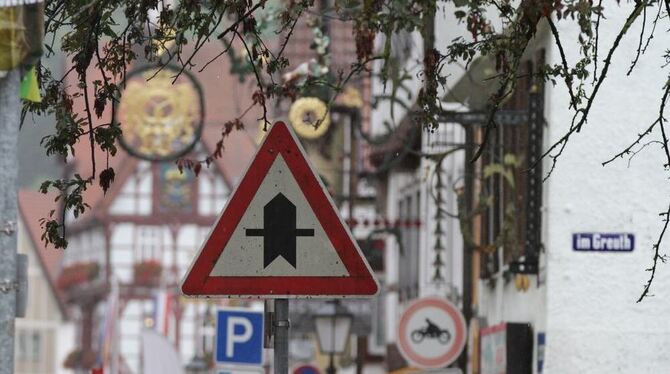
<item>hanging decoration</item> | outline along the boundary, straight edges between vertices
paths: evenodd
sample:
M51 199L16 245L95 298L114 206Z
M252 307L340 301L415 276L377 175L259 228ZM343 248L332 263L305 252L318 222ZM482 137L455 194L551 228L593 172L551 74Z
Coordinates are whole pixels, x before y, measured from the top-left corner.
M159 167L159 178L160 186L159 199L161 212L170 213L191 213L193 210L193 188L194 174L181 172L175 164L171 163L161 163Z
M530 280L528 275L524 274L516 274L515 277L514 281L515 283L515 287L518 291L525 292L529 289L530 285Z
M133 278L135 285L139 286L154 287L159 286L163 269L161 263L157 260L153 259L151 260L147 260L140 262L135 263L133 266Z
M312 97L305 97L297 100L292 104L289 113L289 120L295 131L301 138L308 139L316 139L324 135L327 131L330 125L330 117L326 104L318 98Z
M27 67L34 66L42 54L42 50L44 30L44 4L31 0L0 0L0 77L4 76L8 71L20 66Z
M59 289L63 290L67 290L75 286L78 286L90 282L98 277L100 270L100 265L95 262L79 262L70 265L63 268L56 282Z
M161 68L146 66L128 74L114 120L122 128L121 144L129 153L139 158L151 161L162 161L173 160L189 152L200 138L204 115L204 106L202 91L195 78L186 71L181 72L177 67L169 65ZM173 78L178 75L177 81Z
M41 96L35 67L33 66L26 72L21 81L20 90L20 97L25 100L38 103L41 102Z

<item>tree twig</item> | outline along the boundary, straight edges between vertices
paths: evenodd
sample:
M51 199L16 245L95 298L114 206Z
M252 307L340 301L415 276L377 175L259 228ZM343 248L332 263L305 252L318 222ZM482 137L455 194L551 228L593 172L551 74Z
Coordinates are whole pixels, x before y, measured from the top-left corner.
M660 254L660 246L664 237L670 221L670 206L669 204L667 211L663 213L659 214L659 216L664 217L664 222L665 222L657 240L653 247L654 252L652 262L652 266L646 270L650 272L650 277L644 288L642 293L638 299L637 303L641 302L644 298L648 296L649 291L654 279L659 259L662 263L666 261L666 257Z

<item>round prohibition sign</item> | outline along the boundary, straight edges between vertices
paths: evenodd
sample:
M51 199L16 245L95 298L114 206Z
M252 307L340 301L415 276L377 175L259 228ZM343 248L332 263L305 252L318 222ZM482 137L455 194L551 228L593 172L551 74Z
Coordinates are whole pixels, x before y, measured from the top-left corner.
M297 367L293 370L293 374L321 374L321 371L316 367L312 365L306 364L308 365L301 365Z
M444 298L436 297L427 297L411 302L401 317L398 329L399 350L406 359L415 366L423 368L441 368L447 366L456 360L464 348L467 338L467 329L463 315L454 305Z

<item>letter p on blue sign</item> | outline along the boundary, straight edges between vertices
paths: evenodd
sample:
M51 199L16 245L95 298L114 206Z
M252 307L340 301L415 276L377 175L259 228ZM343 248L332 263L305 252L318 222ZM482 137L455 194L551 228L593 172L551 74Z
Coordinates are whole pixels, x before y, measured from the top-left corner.
M235 308L237 309L222 309L217 312L216 345L216 361L220 364L238 364L261 365L263 360L263 312Z

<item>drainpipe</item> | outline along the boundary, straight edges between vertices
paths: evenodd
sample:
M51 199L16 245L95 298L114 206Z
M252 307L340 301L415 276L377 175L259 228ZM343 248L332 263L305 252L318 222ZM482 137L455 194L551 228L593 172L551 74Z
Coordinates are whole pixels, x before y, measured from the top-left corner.
M462 310L465 320L468 326L473 315L473 262L474 250L469 242L464 239L463 248L463 279L462 302ZM473 132L471 126L463 126L465 131L465 139L466 143L465 152L465 166L464 195L466 212L473 212L474 187L474 177L475 165L471 161L474 154L474 145ZM459 366L464 372L467 372L468 358L468 347L467 343L459 360ZM471 231L474 225L468 225Z

